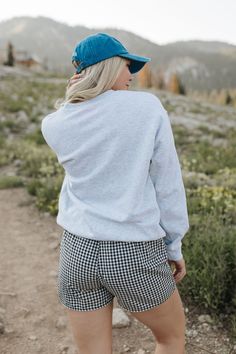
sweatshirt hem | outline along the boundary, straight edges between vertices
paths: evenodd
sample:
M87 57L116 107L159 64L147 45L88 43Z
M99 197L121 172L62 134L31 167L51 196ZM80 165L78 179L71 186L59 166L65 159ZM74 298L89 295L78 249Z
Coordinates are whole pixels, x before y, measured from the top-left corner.
M130 235L125 235L125 230L122 235L121 237L120 232L118 235L114 233L113 236L103 233L105 234L97 233L96 235L74 229L69 225L68 225L60 220L60 218L57 218L57 224L63 228L63 229L68 231L68 232L73 234L79 236L94 240L101 241L112 241L133 242L138 242L149 241L158 239L163 238L166 234L162 232L161 228L159 233L157 228L157 232L153 235L150 235L150 237L146 236L145 237L145 233L138 233L134 229L134 236L131 237Z

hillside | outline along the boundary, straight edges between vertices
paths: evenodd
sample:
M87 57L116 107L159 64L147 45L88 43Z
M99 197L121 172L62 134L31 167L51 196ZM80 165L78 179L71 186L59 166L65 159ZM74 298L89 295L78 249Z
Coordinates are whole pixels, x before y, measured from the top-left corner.
M0 354L32 354L36 353L65 354L76 354L68 321L64 309L57 299L57 289L58 263L62 230L56 223L57 194L61 187L61 178L64 174L55 157L45 144L40 131L41 120L47 114L53 111L55 100L63 95L67 79L31 76L19 71L14 73L14 81L10 75L2 77L0 83L0 225L1 230L0 267L1 290L0 295ZM235 108L219 106L160 91L148 90L161 100L170 117L177 149L179 154L187 195L191 229L184 238L183 249L187 267L187 274L178 286L183 302L186 318L186 354L232 354L236 352L235 315L236 304L234 292L236 280L235 272L236 262L235 252L236 210L235 148L236 136ZM149 354L154 352L155 340L150 330L131 316L129 312L121 309L115 298L113 313L113 354ZM124 325L117 326L117 310L122 310L122 314L128 316L128 322Z
M193 40L176 42L165 45L158 45L133 33L127 31L110 28L97 28L90 29L83 26L70 26L45 17L16 17L14 18L0 22L0 49L2 54L5 49L8 41L12 42L16 50L27 50L29 53L38 57L42 63L47 61L47 65L50 70L65 72L69 74L73 72L71 61L71 56L74 45L88 35L98 32L105 32L115 36L132 52L140 55L144 55L153 58L149 65L153 71L163 70L166 78L173 72L179 73L182 80L187 89L195 89L199 90L227 88L236 88L236 46L221 42L209 42Z

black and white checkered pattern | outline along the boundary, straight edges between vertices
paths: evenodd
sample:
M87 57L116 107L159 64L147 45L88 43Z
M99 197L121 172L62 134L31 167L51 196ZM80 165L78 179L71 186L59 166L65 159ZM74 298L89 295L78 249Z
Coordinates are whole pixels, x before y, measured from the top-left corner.
M58 293L60 302L65 306L74 310L85 311L94 310L102 307L113 301L115 296L120 307L132 312L138 312L147 310L160 304L168 299L176 287L171 268L168 263L166 247L163 238L155 240L138 242L106 241L94 240L84 237L72 234L64 229L61 241L59 266L58 285Z

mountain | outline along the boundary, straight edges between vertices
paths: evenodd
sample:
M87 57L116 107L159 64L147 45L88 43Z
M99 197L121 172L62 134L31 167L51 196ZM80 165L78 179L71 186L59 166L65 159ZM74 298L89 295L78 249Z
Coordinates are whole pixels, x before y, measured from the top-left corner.
M5 49L8 41L12 42L16 50L25 50L39 58L43 62L47 62L49 69L69 73L73 73L73 68L71 64L71 55L75 44L88 35L99 32L105 32L116 37L132 52L152 58L152 60L149 64L152 71L163 70L166 79L174 72L179 73L182 81L187 89L197 89L202 90L207 89L236 88L236 46L224 42L192 40L190 41L180 41L163 45L156 44L142 37L128 31L111 28L88 28L84 26L70 26L45 17L40 16L38 17L17 17L4 21L0 22L0 50Z

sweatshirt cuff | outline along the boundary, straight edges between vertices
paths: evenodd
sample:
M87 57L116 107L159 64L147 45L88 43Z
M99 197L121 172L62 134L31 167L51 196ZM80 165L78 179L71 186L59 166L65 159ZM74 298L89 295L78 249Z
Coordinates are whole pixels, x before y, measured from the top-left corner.
M173 248L173 244L166 244L166 248L168 257L168 260L172 260L177 261L182 259L183 257L182 250L181 248L182 244L181 239L177 244L176 242Z

